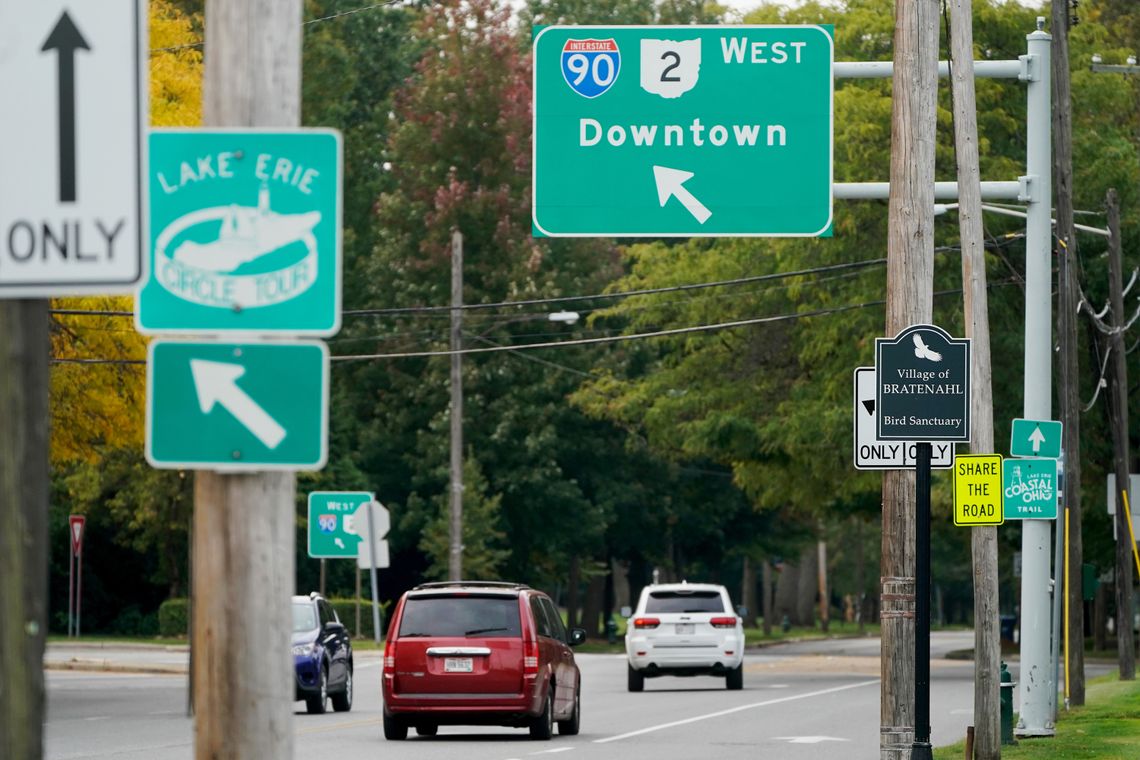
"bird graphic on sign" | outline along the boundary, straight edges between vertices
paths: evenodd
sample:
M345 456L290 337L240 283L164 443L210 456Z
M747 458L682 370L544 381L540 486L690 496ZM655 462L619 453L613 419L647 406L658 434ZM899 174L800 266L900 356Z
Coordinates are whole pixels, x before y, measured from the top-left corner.
M939 362L943 359L941 354L930 349L923 341L919 333L913 334L913 341L915 345L915 356L921 359L927 359L933 362Z

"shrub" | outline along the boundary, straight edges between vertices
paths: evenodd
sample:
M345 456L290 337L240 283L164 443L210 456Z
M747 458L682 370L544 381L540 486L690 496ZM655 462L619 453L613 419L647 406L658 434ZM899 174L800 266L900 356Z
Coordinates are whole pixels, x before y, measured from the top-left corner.
M175 598L164 601L160 606L158 612L158 634L163 637L189 637L189 601L185 598Z
M373 631L373 621L371 605L371 601L367 599L360 599L361 631L355 631L355 617L356 601L351 598L333 598L328 600L333 607L338 617L354 638L374 638ZM380 612L381 636L386 632L387 610L390 603L380 602Z

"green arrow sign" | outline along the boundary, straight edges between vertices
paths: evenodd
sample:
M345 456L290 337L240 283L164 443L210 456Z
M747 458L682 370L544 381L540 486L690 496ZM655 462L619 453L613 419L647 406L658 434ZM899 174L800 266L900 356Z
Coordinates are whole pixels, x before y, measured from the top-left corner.
M148 346L146 456L152 466L169 469L256 470L285 469L321 469L327 458L328 375L329 359L327 346L317 341L279 341L259 343L202 343L155 340Z
M541 29L534 38L533 223L536 234L552 236L814 236L829 233L832 215L832 82L833 43L831 26L626 26L622 27L554 26Z
M1057 460L1050 458L1024 458L1007 460L1003 469L1004 491L1004 519L1053 519L1057 517L1058 507L1057 496Z
M366 526L356 526L352 517L360 507L373 501L375 496L370 492L311 492L308 499L308 555L314 558L356 558L363 535L357 531L364 527L366 536Z
M331 130L254 131L156 130L149 137L150 277L139 293L136 321L139 332L150 334L235 332L327 336L339 330L340 306L342 148L340 134Z
M1012 422L1010 452L1012 457L1038 457L1059 458L1061 450L1062 423L1057 421L1048 421L1014 418Z

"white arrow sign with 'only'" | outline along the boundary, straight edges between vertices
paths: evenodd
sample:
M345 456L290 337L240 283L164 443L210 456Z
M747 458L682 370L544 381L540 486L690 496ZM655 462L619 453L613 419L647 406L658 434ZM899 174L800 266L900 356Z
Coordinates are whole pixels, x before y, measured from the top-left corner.
M684 187L684 183L695 175L691 172L655 165L653 168L660 205L664 208L670 197L676 197L700 224L704 224L711 215L710 211Z
M240 365L195 359L191 359L190 364L201 410L205 414L209 414L217 403L221 405L266 446L271 449L276 448L286 436L286 430L247 394L235 382L246 373L246 368Z

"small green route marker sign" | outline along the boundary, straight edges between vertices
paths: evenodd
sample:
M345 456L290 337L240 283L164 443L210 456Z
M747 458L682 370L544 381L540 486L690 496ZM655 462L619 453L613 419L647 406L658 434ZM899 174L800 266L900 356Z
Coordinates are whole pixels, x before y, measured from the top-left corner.
M1052 458L1021 458L1006 460L1003 470L1004 498L1004 519L1056 519L1058 510L1057 471L1057 460Z
M339 132L326 129L264 131L246 130L152 130L149 139L149 277L137 295L136 326L144 334L211 334L226 333L328 336L339 331L341 296L342 141Z
M358 556L359 545L366 537L366 526L356 526L353 516L358 509L374 500L374 494L370 492L311 492L308 498L308 555L314 558L354 558Z
M534 38L533 173L532 225L537 236L816 236L830 233L832 214L834 40L830 25L768 26L551 26L537 30Z
M1062 434L1062 423L1058 421L1034 420L1015 418L1012 420L1010 454L1014 457L1042 457L1055 459L1060 457Z
M147 370L146 458L155 468L245 471L322 468L327 458L329 351L320 341L285 341L234 343L155 340L149 344Z

